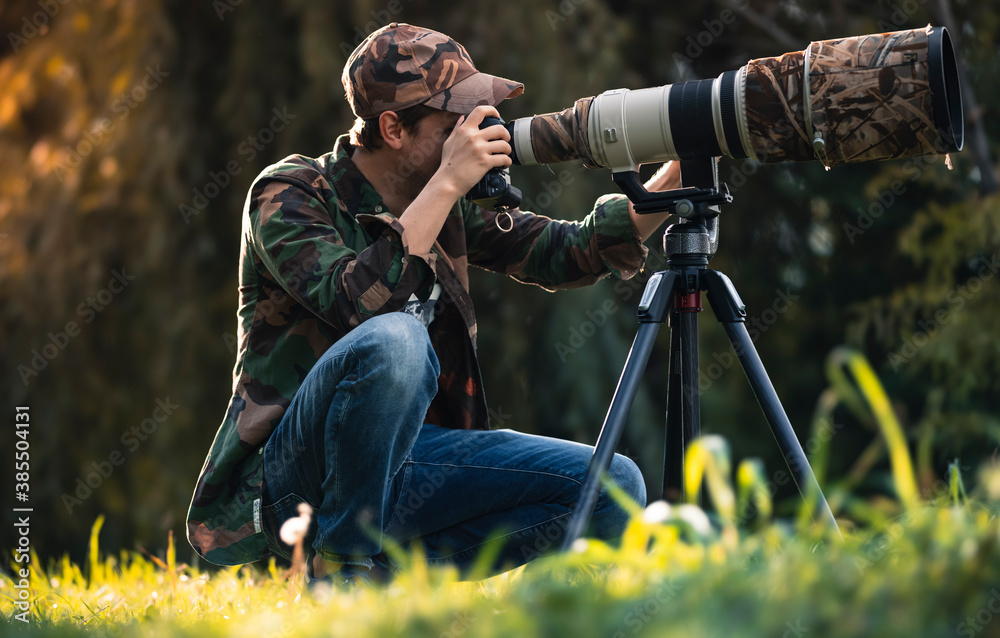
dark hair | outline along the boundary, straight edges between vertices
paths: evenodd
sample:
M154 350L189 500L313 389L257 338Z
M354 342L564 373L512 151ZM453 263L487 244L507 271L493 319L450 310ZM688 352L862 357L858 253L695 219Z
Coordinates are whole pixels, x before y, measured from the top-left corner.
M370 150L381 148L384 142L379 126L379 116L365 119L357 118L350 132L350 144ZM439 111L423 104L419 104L396 112L401 126L408 131L415 131L421 120Z

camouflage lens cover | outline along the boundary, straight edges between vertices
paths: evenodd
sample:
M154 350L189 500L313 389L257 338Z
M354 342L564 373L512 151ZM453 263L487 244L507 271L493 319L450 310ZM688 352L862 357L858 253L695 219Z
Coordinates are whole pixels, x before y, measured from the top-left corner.
M945 30L928 28L815 42L805 51L751 61L746 68L746 116L754 153L764 162L819 160L828 166L894 158L948 153L962 148L961 101L953 52Z

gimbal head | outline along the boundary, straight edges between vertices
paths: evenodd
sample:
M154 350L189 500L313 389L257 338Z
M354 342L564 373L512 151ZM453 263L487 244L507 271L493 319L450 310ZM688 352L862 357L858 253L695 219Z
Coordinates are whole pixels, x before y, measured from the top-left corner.
M691 256L704 256L704 264L715 254L718 244L718 217L722 203L731 203L733 199L726 184L720 184L718 178L717 157L681 160L682 181L688 186L667 191L651 193L644 188L639 179L638 173L634 171L617 172L612 175L613 180L632 202L636 213L643 214L669 212L682 218L681 223L668 226L663 237L663 251L668 260L677 259L687 260Z

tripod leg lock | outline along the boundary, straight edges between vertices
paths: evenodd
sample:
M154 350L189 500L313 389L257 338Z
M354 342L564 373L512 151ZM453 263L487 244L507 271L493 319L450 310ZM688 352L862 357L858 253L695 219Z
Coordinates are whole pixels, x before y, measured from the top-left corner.
M672 299L673 292L677 282L678 272L669 270L655 272L650 277L639 303L637 314L640 323L664 323L668 315Z
M730 279L723 273L712 270L707 270L702 273L702 286L707 291L709 302L719 323L727 323L744 322L746 317L745 307Z

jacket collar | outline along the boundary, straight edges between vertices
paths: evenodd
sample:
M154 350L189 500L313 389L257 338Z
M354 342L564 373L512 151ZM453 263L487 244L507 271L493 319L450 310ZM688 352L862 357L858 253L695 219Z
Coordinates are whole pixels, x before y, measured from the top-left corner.
M388 212L388 208L384 205L383 199L353 161L352 156L356 148L350 144L348 135L342 135L337 140L333 150L334 162L330 172L334 179L330 180L348 211L355 219L359 215L380 215Z

